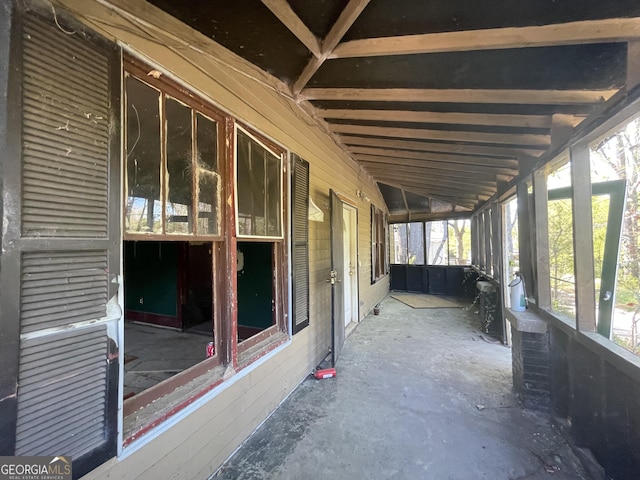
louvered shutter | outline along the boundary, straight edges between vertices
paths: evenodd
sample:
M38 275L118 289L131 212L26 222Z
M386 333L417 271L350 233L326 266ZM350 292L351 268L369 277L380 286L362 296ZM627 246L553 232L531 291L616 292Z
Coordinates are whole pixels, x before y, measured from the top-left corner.
M292 265L293 272L292 289L293 320L292 325L294 335L309 324L309 259L308 246L309 176L309 163L296 155L293 156L292 193Z
M119 221L119 151L118 132L120 65L118 49L90 32L58 10L55 17L29 10L21 12L21 140L22 154L19 168L15 168L15 211L12 248L2 267L11 259L16 272L17 314L19 318L20 340L15 455L61 455L73 457L74 478L81 476L116 453L118 382L118 324L121 314L117 299L120 242Z

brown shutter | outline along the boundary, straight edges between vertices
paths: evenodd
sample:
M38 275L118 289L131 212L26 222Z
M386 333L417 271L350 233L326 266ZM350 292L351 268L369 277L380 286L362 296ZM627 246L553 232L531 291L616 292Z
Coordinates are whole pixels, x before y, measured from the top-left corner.
M308 247L309 177L309 163L296 155L293 155L292 196L292 266L293 273L292 286L293 321L292 326L294 334L309 325L309 258Z
M11 248L1 265L16 272L15 285L7 288L16 294L13 307L18 316L20 341L15 439L15 455L64 455L73 457L74 476L78 478L116 453L118 384L118 324L121 314L117 301L120 244L119 219L119 113L120 57L118 48L97 37L57 8L54 17L50 5L41 16L38 11L21 11L21 158L8 173L17 185L11 192L13 210L4 212L15 228L9 229ZM3 289L8 285L3 275Z

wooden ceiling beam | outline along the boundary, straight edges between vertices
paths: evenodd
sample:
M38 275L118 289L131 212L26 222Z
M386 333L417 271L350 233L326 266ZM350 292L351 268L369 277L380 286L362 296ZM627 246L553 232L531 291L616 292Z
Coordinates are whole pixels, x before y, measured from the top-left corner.
M391 181L380 181L380 182L398 189L421 196L437 200L442 202L449 203L455 206L460 206L474 209L482 200L477 198L465 199L456 198L445 195L439 195L438 193L431 191L427 191L418 187L404 186L399 183Z
M286 0L261 0L264 5L288 28L295 37L303 43L316 58L320 57L322 53L319 39L315 36L296 14Z
M435 152L456 153L464 155L477 155L494 156L510 158L517 158L522 155L526 155L532 157L539 157L544 151L543 149L493 146L470 145L437 143L425 141L416 141L369 137L344 135L340 135L340 139L344 145L356 145L410 150Z
M369 2L371 0L350 0L329 32L322 43L321 48L321 54L317 55L308 62L300 76L293 85L292 90L294 95L298 95L317 71L331 54L342 38L353 24Z
M467 210L466 207L462 207L466 210L458 210L451 212L432 212L434 213L421 212L401 213L389 214L388 219L390 223L404 223L409 221L412 222L432 221L464 219L469 219L471 215L471 210Z
M350 0L327 35L322 44L323 51L332 53L343 37L357 19L371 0Z
M399 183L405 187L420 188L429 192L433 195L437 194L441 196L448 195L448 200L458 203L459 202L480 200L489 198L494 195L496 191L478 190L467 190L463 187L431 184L422 182L412 182L400 177L390 177L382 181L391 181Z
M607 100L616 93L618 89L592 90L534 90L512 89L434 89L376 88L308 88L300 91L300 98L307 100L368 101L420 102L443 103L517 104L530 105L577 105L601 103Z
M349 152L356 154L376 155L383 157L390 157L441 162L446 162L488 167L493 167L517 173L519 169L518 162L514 160L480 156L468 156L453 154L429 152L425 152L401 150L359 146L349 146Z
M383 160L384 157L376 157L368 155L360 155L356 157L357 162L365 166L371 167L389 165L395 165L397 169L402 170L406 168L421 168L436 174L461 176L466 178L467 176L471 179L478 178L489 180L496 182L510 182L518 173L497 173L485 170L477 170L469 166L459 165L454 169L448 164L425 162L421 160L414 160L399 158L394 158L392 162Z
M451 193L464 193L493 195L497 190L495 183L493 187L482 186L465 181L446 181L439 179L421 179L416 176L399 174L393 175L386 172L367 171L375 177L389 179L403 182L404 184L417 185L421 185L427 188L436 188L445 189Z
M379 127L345 124L329 124L330 130L335 133L342 133L383 137L461 142L518 145L540 147L547 148L551 143L551 135L529 134L494 133L440 130L417 129L413 128Z
M428 170L423 170L407 168L398 169L391 166L386 167L368 164L363 165L370 174L374 172L378 175L384 175L388 174L390 177L393 175L405 177L408 179L426 178L437 181L459 185L463 185L467 186L471 185L492 190L495 190L497 183L496 178L490 179L491 178L481 180L469 175L461 174L456 174L452 171L445 174Z
M640 39L640 18L615 18L574 22L539 26L513 27L424 34L354 40L339 45L333 52L330 58L343 58L452 52L540 47L586 44L624 42L633 39Z
M371 110L337 109L318 109L317 115L326 119L338 119L395 122L406 122L421 123L500 126L528 128L551 128L552 119L550 115L526 115L450 112L413 111L403 110Z
M360 155L355 158L359 163L369 168L384 168L388 167L396 171L410 171L414 169L420 169L423 174L445 175L450 177L465 178L470 181L477 180L484 180L492 182L507 182L517 175L514 173L507 175L484 171L476 171L460 165L456 168L449 168L440 164L434 164L430 162L424 162L417 160L393 159L393 162L385 161L387 162L380 161L380 157L373 157L369 155Z

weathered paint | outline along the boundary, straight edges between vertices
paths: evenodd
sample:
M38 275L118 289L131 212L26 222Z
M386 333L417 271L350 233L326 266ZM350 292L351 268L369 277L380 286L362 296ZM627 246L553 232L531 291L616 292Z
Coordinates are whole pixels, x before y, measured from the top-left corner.
M310 196L325 214L324 222L310 222L309 236L310 264L310 325L265 359L224 380L216 389L217 395L206 402L190 399L184 401L195 405L183 419L178 411L169 429L158 424L163 433L155 434L153 430L125 448L123 457L110 460L89 474L86 478L158 478L173 473L176 478L202 477L215 470L235 449L327 354L330 343L330 288L326 281L330 267L330 237L328 207L328 194L330 187L354 199L358 190L364 193L356 202L360 219L358 223L360 314L361 319L388 292L388 278L384 277L374 285L370 285L371 229L368 198L379 208L385 207L377 186L355 162L349 158L323 129L287 95L284 85L179 22L142 1L115 2L119 8L112 9L99 2L78 2L63 0L63 4L89 25L110 39L120 42L133 53L138 53L161 71L184 83L222 109L264 134L272 141L300 155L310 162ZM225 264L235 265L235 238L227 236ZM237 369L237 349L226 352L233 374ZM231 124L226 124L226 152L233 151ZM226 300L232 305L234 288L229 288ZM236 315L232 308L226 308L226 316ZM232 225L236 219L227 217L225 224ZM232 276L224 279L232 287L234 280ZM199 45L196 50L188 45Z

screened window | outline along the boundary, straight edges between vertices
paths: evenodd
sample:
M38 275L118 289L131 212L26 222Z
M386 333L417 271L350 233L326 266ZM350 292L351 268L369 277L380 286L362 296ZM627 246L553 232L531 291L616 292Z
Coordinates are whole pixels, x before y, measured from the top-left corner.
M447 236L448 240L449 265L471 265L471 233L470 220L450 220L448 223L448 232Z
M127 199L125 209L125 230L127 234L203 236L220 236L220 211L221 183L218 162L218 122L188 103L189 98L177 99L127 73L125 85L127 100L127 178Z
M430 265L448 265L448 248L447 244L448 240L448 234L447 221L425 222L425 238L427 258L427 263Z
M397 223L392 225L390 229L389 239L391 250L391 260L393 264L420 265L469 265L471 261L471 237L470 220L447 220L428 222Z
M238 236L269 237L281 238L283 234L282 229L282 156L274 153L241 129L237 129L237 212Z
M392 254L392 263L397 264L424 265L425 252L424 247L424 224L420 222L414 222L416 223L397 224L392 225L390 242Z
M566 163L550 174L547 179L548 193L548 221L549 243L549 259L552 308L555 312L575 318L575 279L573 245L572 201L570 194L571 181L570 170L570 163Z
M593 197L592 210L597 320L597 328L600 333L636 354L640 354L640 214L640 154L640 118L635 118L609 134L590 145L591 176ZM606 186L606 192L601 191Z

